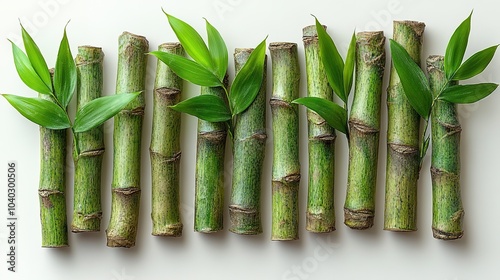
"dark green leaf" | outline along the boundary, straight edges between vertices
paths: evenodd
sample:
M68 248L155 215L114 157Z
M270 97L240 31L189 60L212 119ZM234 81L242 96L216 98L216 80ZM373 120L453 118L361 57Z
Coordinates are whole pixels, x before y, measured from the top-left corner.
M179 77L190 82L201 86L214 87L218 86L222 86L222 83L215 74L206 69L202 66L197 63L186 58L182 56L177 55L159 51L154 51L150 53L155 56L170 67Z
M187 53L190 56L197 62L205 68L211 70L209 71L215 72L215 66L210 53L204 41L197 31L185 22L179 19L164 12L168 19L170 25L179 40Z
M264 71L266 39L264 39L251 53L248 59L236 76L230 90L229 99L231 106L233 115L237 115L247 109L252 103L258 94L262 84Z
M305 106L319 115L332 127L337 130L345 134L347 134L348 129L347 124L347 113L345 109L335 103L328 100L316 97L305 97L294 100L292 103L304 105Z
M69 128L71 124L65 111L53 102L39 98L28 98L14 95L4 94L3 95L12 106L22 115L31 121L43 127L51 129L62 129Z
M24 83L30 88L38 92L45 94L51 94L51 91L40 78L32 66L28 58L24 52L11 41L14 60L15 66L19 76Z
M24 28L21 24L22 32L22 36L26 52L26 53L33 68L37 74L46 86L52 91L52 83L48 67L45 60L38 47L32 38Z
M345 65L343 74L344 82L344 90L347 97L351 91L353 80L355 62L356 56L355 58L356 46L356 38L355 33L353 33L346 57Z
M398 43L390 39L390 46L393 63L399 77L408 101L421 117L427 120L429 116L432 104L432 97L428 81L425 75L418 65L414 61L403 47Z
M441 94L439 98L446 101L459 104L473 103L478 101L486 97L492 93L498 86L498 84L490 83L480 83L482 84L458 85L452 86L445 89Z
M319 47L319 51L322 63L323 63L329 84L337 95L347 104L347 94L344 88L344 63L332 39L328 34L325 29L316 18L316 28L318 36Z
M457 70L461 64L467 47L470 31L472 11L468 18L464 20L454 32L448 43L444 59L444 65L446 77L450 79Z
M119 94L97 98L83 106L77 113L75 118L74 127L74 132L84 132L94 128L100 125L121 111L126 106L138 96L141 92L131 93Z
M66 33L66 29L65 27L63 37L61 41L59 49L55 68L54 73L54 87L56 92L56 96L59 101L65 109L70 102L75 90L77 81L76 65L72 56L69 44Z
M186 113L197 117L203 120L211 122L220 122L227 121L231 119L231 114L224 100L219 97L214 95L207 94L205 95L201 95L188 99L177 104L171 108L177 111Z
M461 65L452 78L454 80L465 80L473 77L481 73L488 66L492 59L497 49L498 45L496 45L485 49L474 54Z
M217 29L216 29L206 20L207 35L208 39L209 51L211 55L213 61L216 67L215 71L220 81L224 80L228 66L228 51L225 43L223 39Z

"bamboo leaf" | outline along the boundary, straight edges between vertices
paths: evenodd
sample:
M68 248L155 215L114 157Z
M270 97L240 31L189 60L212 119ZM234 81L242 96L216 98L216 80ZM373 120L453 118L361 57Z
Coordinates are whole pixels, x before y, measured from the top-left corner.
M14 60L15 66L19 76L24 83L30 88L38 92L45 94L51 94L51 91L41 79L36 72L30 62L29 59L25 53L11 41Z
M211 54L208 49L204 41L197 31L185 22L173 16L168 14L164 10L164 12L168 19L170 25L179 40L187 53L190 56L197 62L205 68L215 73L215 69Z
M75 118L74 127L74 132L84 132L94 128L100 125L121 111L126 106L138 96L141 92L131 93L119 94L97 98L84 105L77 113Z
M73 96L76 87L77 79L76 66L73 58L71 52L69 44L66 33L66 26L65 28L63 37L61 41L54 71L54 87L56 92L56 96L59 101L64 108L66 108L71 100Z
M201 95L188 99L177 104L171 107L173 109L177 111L189 114L197 117L203 120L211 122L220 122L227 121L231 119L231 114L226 104L223 99L219 97L214 95L207 94L205 95Z
M21 23L22 37L26 53L33 68L37 74L46 86L52 91L52 83L48 67L45 60L38 47L32 38L24 28Z
M427 78L419 66L414 61L403 47L398 43L390 39L390 45L393 63L399 77L408 101L421 117L427 120L430 114L432 103L432 97Z
M18 112L29 120L43 127L55 130L69 128L71 124L65 111L53 102L39 98L29 98L7 94L3 94L3 96Z
M322 63L323 63L329 84L337 95L347 104L347 94L344 89L343 72L344 74L344 63L333 41L319 21L315 18L316 24L316 28L318 36L319 47L319 51Z
M345 66L343 72L344 85L344 89L346 96L349 96L352 87L353 81L355 62L356 56L355 58L356 44L356 38L355 33L353 33L346 57Z
M239 114L247 109L251 105L258 94L262 84L263 80L266 46L266 39L264 39L251 53L248 59L236 76L230 90L229 99L231 106L233 115Z
M304 105L309 109L315 112L323 118L330 126L339 131L345 134L347 134L348 129L347 124L347 113L345 109L335 103L331 102L331 101L316 97L305 97L294 100L292 103Z
M451 86L446 88L441 94L439 98L440 99L450 102L460 104L474 103L486 97L492 93L498 86L498 84L490 83L480 83L482 84L459 85Z
M228 51L225 43L223 39L218 30L214 27L206 20L207 35L208 39L209 51L211 55L213 61L215 65L215 71L220 81L224 80L228 66Z
M155 56L170 67L174 73L183 79L197 85L211 87L222 86L222 83L215 74L205 68L197 63L186 58L182 56L177 55L159 51L154 51L149 53Z
M456 29L451 37L447 47L444 59L444 65L446 77L450 80L461 64L465 53L468 42L470 32L471 20L472 12Z
M452 78L454 80L465 80L473 77L479 74L484 71L484 69L488 66L492 59L497 49L498 45L496 45L485 49L474 54L461 65Z

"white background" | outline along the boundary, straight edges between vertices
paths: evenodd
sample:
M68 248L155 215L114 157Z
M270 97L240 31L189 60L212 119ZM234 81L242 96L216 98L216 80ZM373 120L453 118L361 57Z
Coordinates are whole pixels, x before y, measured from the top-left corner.
M477 104L460 107L460 117L463 128L462 139L462 173L463 201L465 209L465 235L461 240L448 242L433 239L431 231L431 189L428 156L424 163L419 184L418 231L411 233L395 233L383 231L383 206L385 170L386 117L385 94L389 71L389 56L384 87L375 227L365 231L354 231L343 225L342 209L345 193L347 166L347 144L343 136L337 141L336 192L337 232L319 235L304 230L307 187L307 140L305 110L301 109L301 150L302 178L300 192L300 240L293 242L271 242L270 237L272 135L268 121L269 136L263 178L262 206L264 233L259 236L239 236L228 232L227 207L225 213L225 231L208 235L193 232L194 168L196 137L196 119L183 115L181 176L184 231L181 238L151 237L150 202L150 167L148 151L151 128L152 88L156 61L150 57L148 63L147 90L147 107L143 130L142 185L141 212L136 247L129 249L106 248L105 232L109 219L112 146L112 121L105 123L107 153L103 173L103 209L102 232L92 234L69 234L71 247L63 249L44 249L40 247L41 239L37 190L38 184L39 156L38 127L27 121L11 108L5 100L0 100L0 256L0 279L96 279L117 280L150 279L428 279L440 280L498 279L499 219L499 177L500 133L496 123L500 116L500 97L498 92ZM69 19L68 34L74 55L78 45L100 45L105 53L105 95L114 93L117 57L117 37L125 30L146 36L153 51L161 42L176 40L160 7L204 32L204 16L219 29L231 51L236 47L254 47L268 34L268 42L289 41L298 43L303 82L305 76L301 29L314 22L310 14L314 14L327 26L343 55L353 30L383 30L389 39L392 35L392 19L408 19L426 22L423 59L430 54L443 54L448 40L456 26L474 9L468 54L500 42L497 1L425 1L379 0L375 1L221 0L119 1L30 0L2 2L0 12L0 92L31 96L36 95L20 81L15 70L8 38L20 43L18 17L24 23L45 55L49 65L53 66L64 26ZM10 159L18 163L18 260L16 273L7 272L6 186L7 163ZM495 57L489 69L474 82L499 81L499 57ZM227 156L226 206L230 191L231 159ZM184 97L198 95L199 87L188 85ZM68 185L68 220L71 220L72 190ZM72 169L72 160L67 158L68 171ZM301 96L306 94L305 85L302 81Z

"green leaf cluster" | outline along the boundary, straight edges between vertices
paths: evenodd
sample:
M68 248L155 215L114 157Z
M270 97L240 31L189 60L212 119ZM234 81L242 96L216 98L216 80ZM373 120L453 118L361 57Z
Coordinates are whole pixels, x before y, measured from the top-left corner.
M208 46L198 32L187 23L175 17L164 12L168 19L170 25L186 52L193 60L177 55L159 51L154 51L150 53L166 64L181 78L197 85L208 87L222 87L226 92L228 103L218 96L197 96L181 102L171 108L175 110L189 114L210 122L226 122L243 112L250 106L258 94L263 81L264 71L266 39L261 42L252 52L248 60L236 76L229 91L224 82L228 65L228 52L225 42L217 29L206 20L206 27L208 42Z
M421 158L425 155L430 137L426 133L433 106L437 100L442 100L458 104L473 103L482 99L494 92L498 85L493 83L483 83L463 85L450 85L457 81L466 80L474 77L483 72L490 63L496 51L498 45L489 47L474 54L468 60L463 61L469 38L471 26L471 13L457 28L451 37L447 46L444 58L444 66L445 76L447 80L444 87L433 97L430 88L429 81L420 67L413 61L408 53L400 44L392 40L390 42L390 47L394 66L399 76L406 96L408 101L419 115L427 122L426 128L424 132L421 151Z
M343 102L344 106L342 107L331 101L320 98L310 97L305 97L294 100L293 103L302 104L319 115L332 127L348 136L348 121L347 117L348 113L347 106L348 98L352 88L355 64L356 37L353 33L347 53L345 63L340 54L333 40L328 34L323 26L316 18L315 20L316 29L318 37L320 59L324 66L328 82L335 93Z
M65 28L59 49L52 79L46 62L39 48L27 31L21 24L22 37L26 54L17 46L11 42L15 66L21 80L30 88L40 93L51 97L51 101L39 97L31 98L7 94L2 95L18 112L31 121L41 126L51 129L62 129L71 128L74 133L87 131L100 125L123 109L128 103L137 97L139 93L120 94L96 99L88 103L77 111L73 124L67 112L67 107L73 97L77 83L77 75L76 66L71 51Z

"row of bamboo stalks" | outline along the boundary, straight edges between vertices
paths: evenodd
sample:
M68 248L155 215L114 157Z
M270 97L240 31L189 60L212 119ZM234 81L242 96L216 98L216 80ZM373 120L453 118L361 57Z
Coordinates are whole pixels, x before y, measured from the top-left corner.
M195 183L195 231L207 233L223 230L224 198L224 158L229 130L233 153L232 189L229 209L230 231L238 234L251 235L262 233L260 200L262 187L268 185L261 177L267 139L266 116L266 70L259 93L249 108L237 116L230 131L226 123L199 120L198 125ZM348 121L347 135L349 152L347 191L344 208L344 223L352 229L366 229L372 227L374 222L376 182L379 171L378 161L383 83L386 63L384 32L361 32L356 35L354 95ZM135 245L141 197L141 135L145 105L145 85L148 45L146 38L125 32L119 39L119 52L116 93L144 91L114 118L111 216L106 233L108 247L131 247ZM299 109L294 100L299 98L300 71L297 43L269 43L272 66L272 92L270 100L273 140L272 191L272 240L295 240L299 238L299 187L301 178L299 156ZM171 107L183 100L183 81L164 63L158 60L153 93L153 123L150 150L152 187L148 191L152 192L152 234L158 236L181 236L183 229L180 205L181 116ZM417 189L420 167L420 117L407 101L396 70L391 66L387 95L388 117L384 229L392 231L417 231ZM454 104L439 100L432 122L432 137L442 141L433 143L432 179L433 183L433 236L442 239L456 239L462 236L463 211L460 194L459 165L459 141L460 129ZM308 196L305 228L309 231L320 233L335 231L336 217L334 204L335 150L336 131L318 114L308 110ZM64 171L66 131L41 128L41 157L40 198L43 247L63 247L68 245L65 196L66 184ZM70 229L74 232L100 231L102 213L101 200L101 173L104 150L104 136L102 126L80 134L75 163L73 216ZM103 82L103 51L98 47L80 46L76 60L78 78L77 107L82 106L101 95ZM321 62L316 26L309 26L303 29L303 37L308 96L334 101L334 95ZM419 22L395 21L393 39L404 47L415 62L420 62L424 24ZM443 81L443 57L432 56L426 61L432 88L440 88ZM236 72L240 71L253 49L236 49L234 56ZM159 51L185 56L181 43L167 43L159 46ZM201 87L201 95L215 95L227 101L222 87Z

